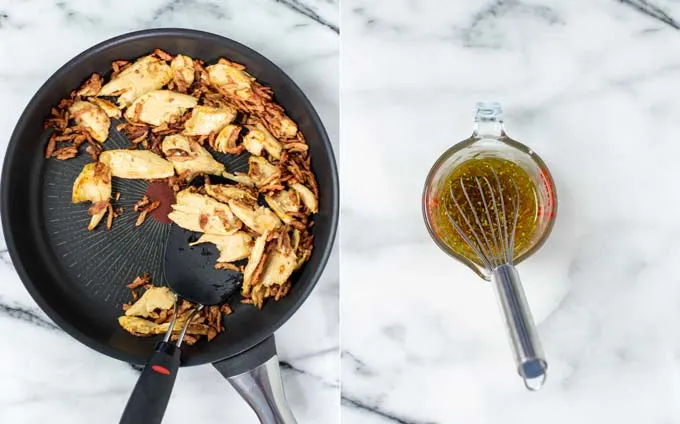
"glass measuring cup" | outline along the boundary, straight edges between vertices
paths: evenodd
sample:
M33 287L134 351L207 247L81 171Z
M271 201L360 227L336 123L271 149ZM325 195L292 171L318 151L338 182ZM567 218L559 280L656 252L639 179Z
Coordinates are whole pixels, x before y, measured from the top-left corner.
M540 388L546 377L547 363L544 359L529 310L517 272L514 266L535 252L545 241L552 229L557 207L554 183L548 168L538 155L528 147L508 137L504 130L502 109L499 103L478 103L475 118L475 124L472 136L450 148L438 158L427 176L422 201L423 213L427 228L433 239L442 250L474 271L484 279L493 282L505 319L519 372L528 388L533 390ZM453 238L457 237L452 229L446 203L442 200L450 186L448 179L458 167L472 159L502 159L520 167L534 186L535 219L527 242L513 250L511 259L504 264L472 260L456 248ZM539 381L538 386L530 385L529 381ZM489 186L489 193L494 193Z

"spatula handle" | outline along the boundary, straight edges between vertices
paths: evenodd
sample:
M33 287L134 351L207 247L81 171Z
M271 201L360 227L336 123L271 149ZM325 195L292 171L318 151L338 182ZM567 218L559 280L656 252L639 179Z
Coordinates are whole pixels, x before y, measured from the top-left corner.
M161 424L173 388L180 362L181 350L173 344L161 342L142 372L126 406L119 424Z
M518 372L523 379L527 389L534 391L540 389L547 376L547 365L521 283L520 276L513 265L501 265L492 271L492 280L503 315L515 358Z

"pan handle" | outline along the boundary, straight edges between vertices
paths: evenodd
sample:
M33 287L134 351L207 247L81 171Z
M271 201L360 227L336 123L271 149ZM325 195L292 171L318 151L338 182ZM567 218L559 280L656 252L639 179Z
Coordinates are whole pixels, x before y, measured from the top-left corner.
M288 404L283 387L273 334L267 339L249 350L229 359L213 363L214 367L228 380L237 391L248 403L254 411L262 424L296 424L297 422Z

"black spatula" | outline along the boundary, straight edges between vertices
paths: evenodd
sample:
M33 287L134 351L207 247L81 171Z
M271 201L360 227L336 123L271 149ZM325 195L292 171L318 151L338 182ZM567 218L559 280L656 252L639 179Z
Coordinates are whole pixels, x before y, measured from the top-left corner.
M152 424L161 423L171 394L180 363L182 341L189 325L195 315L205 306L215 305L223 303L240 288L242 274L231 270L215 270L215 255L202 246L189 247L189 243L196 240L196 234L172 224L169 233L165 248L164 259L164 273L166 284L175 293L175 303L173 319L163 341L158 344L155 351L142 372L127 404L120 422L122 424ZM185 299L197 305L183 327L176 342L169 342L178 314L178 306L181 299Z

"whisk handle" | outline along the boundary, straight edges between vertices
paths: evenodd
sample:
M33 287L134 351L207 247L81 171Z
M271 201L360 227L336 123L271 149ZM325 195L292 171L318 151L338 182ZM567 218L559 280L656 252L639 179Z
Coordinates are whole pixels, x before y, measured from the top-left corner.
M523 379L527 389L534 391L540 389L547 376L547 363L543 354L536 330L521 283L519 275L515 267L511 265L502 265L492 270L492 281L502 310L517 366L518 372Z

